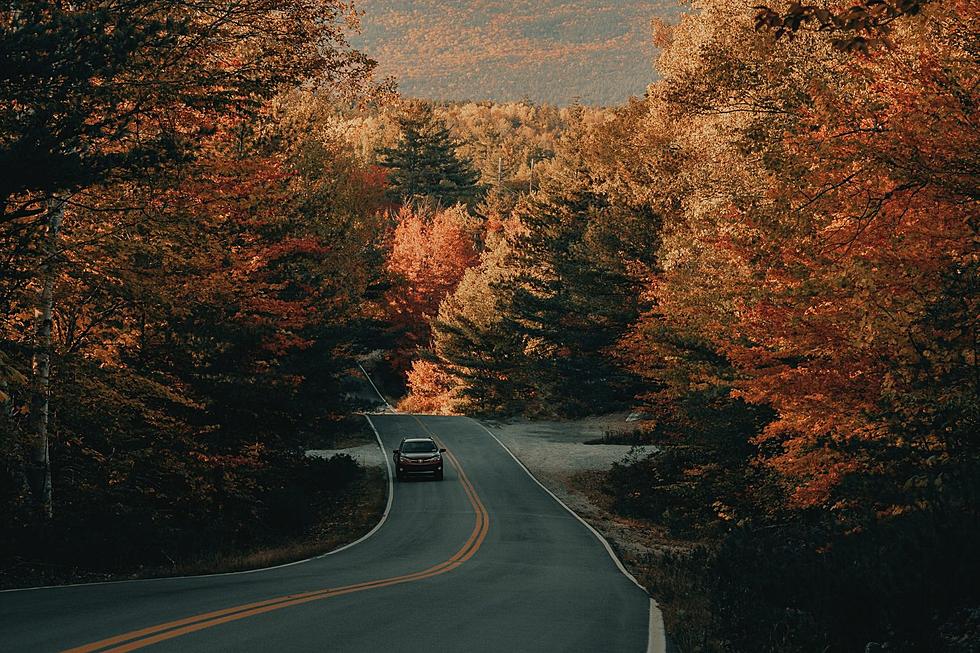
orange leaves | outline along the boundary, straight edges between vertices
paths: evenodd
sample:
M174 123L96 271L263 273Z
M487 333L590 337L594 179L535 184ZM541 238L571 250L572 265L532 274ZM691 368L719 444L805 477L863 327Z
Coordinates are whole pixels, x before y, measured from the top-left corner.
M891 23L901 17L915 15L934 0L863 0L844 11L834 11L824 6L806 5L793 1L785 12L777 12L767 6L756 6L755 27L757 31L762 29L773 31L776 40L788 34L791 38L804 27L812 27L820 31L844 33L845 37L834 39L834 46L841 50L867 52L871 38L889 32Z
M866 57L844 57L813 36L785 42L778 48L730 21L735 9L711 0L701 18L688 18L678 27L663 60L665 77L651 92L650 111L675 118L673 126L655 115L644 119L649 146L675 152L681 170L652 168L651 178L676 180L657 200L671 207L660 258L662 269L648 289L653 307L625 344L639 371L667 386L663 393L678 397L709 384L732 389L733 396L776 409L778 417L754 442L764 453L759 460L782 474L793 491L793 506L836 505L835 494L849 476L882 473L873 457L920 455L956 443L968 431L976 393L975 358L965 353L978 332L976 156L980 143L974 113L979 102L975 62L967 43L978 27L975 1L917 21L894 21L895 43ZM791 20L761 7L760 26L793 31L829 20L837 30L865 30L862 15L887 19L915 11L905 4L873 2L854 8L841 24L835 14L797 3L788 9ZM730 47L748 38L752 47Z
M454 390L459 383L438 364L425 360L414 360L408 375L408 383L409 395L402 401L399 409L410 412L445 414L452 414L454 406L457 401Z
M474 224L463 208L439 209L430 215L404 206L398 214L391 250L386 265L393 284L387 296L388 305L395 325L404 330L408 346L427 346L430 333L429 323L437 314L442 300L455 290L465 271L477 262L474 235Z

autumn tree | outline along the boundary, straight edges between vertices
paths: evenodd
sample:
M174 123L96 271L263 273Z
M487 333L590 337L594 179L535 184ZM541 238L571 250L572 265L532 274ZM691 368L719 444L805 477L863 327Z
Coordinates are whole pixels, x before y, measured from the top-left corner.
M141 168L173 157L194 135L212 128L207 117L247 115L284 86L315 78L330 83L349 83L370 66L368 59L346 48L346 31L354 18L344 5L332 2L285 2L273 7L258 1L228 3L218 12L211 2L160 0L114 3L96 0L68 5L60 2L11 0L2 12L2 100L0 166L4 173L0 197L6 198L27 191L69 191L98 181L109 169Z
M532 173L532 163L553 158L561 134L569 127L573 108L531 104L530 102L486 103L463 102L437 106L434 111L461 143L458 152L472 161L475 169L479 172L482 185L492 189L497 195L512 196L527 191ZM602 110L594 109L597 114Z
M53 293L60 252L59 240L66 209L73 216L71 204L85 204L78 192L111 179L137 179L192 158L198 140L218 128L221 121L241 121L253 116L263 103L285 87L312 80L335 85L355 79L370 67L369 61L346 48L345 31L353 18L342 3L288 3L274 7L262 2L232 3L215 13L212 3L158 1L150 2L105 3L9 2L0 16L3 90L0 94L0 205L3 209L3 242L13 248L5 264L15 292L29 288L38 294L33 357L32 423L27 477L42 513L51 514L47 429Z
M911 649L939 648L936 622L975 602L976 565L947 563L975 534L978 456L976 443L976 363L969 344L976 333L976 146L970 36L979 14L975 2L957 3L891 21L890 47L849 53L833 42L839 35L800 29L791 41L752 31L750 3L706 2L669 34L659 64L663 79L654 85L635 124L635 154L627 180L665 217L659 264L647 283L646 310L625 347L650 385L651 411L660 418L687 417L689 430L675 429L670 455L651 458L628 484L647 478L650 516L687 529L713 519L729 559L772 561L771 574L787 584L815 582L852 563L856 581L839 578L832 593L856 602L869 586L886 609L872 619L846 621L846 607L800 597L797 592L772 593L771 610L727 627L742 638L736 648L761 648L751 619L772 622L790 605L836 627L810 630L786 624L801 651L832 643L847 648L885 637ZM688 488L698 478L699 508L681 519L677 501L656 500ZM702 435L726 433L742 441L736 446L707 450ZM765 419L745 420L739 404L769 412ZM909 544L882 557L890 541ZM915 602L929 595L925 620ZM896 576L913 567L905 581Z
M452 414L456 403L456 385L454 380L444 367L433 361L421 357L413 361L407 376L408 395L400 404L400 409L411 413Z
M609 410L632 400L634 379L612 352L638 313L638 257L657 236L649 227L653 218L646 209L628 199L611 179L589 172L599 163L598 143L609 143L615 134L583 123L566 137L555 160L541 165L541 189L519 201L509 216L488 221L488 227L499 223L503 228L489 234L481 265L468 272L456 292L444 302L435 325L435 356L456 382L454 401L472 410L573 415Z
M430 213L405 207L399 211L390 251L385 267L393 282L386 298L392 326L398 333L397 368L406 369L418 350L428 348L431 340L431 322L435 317L444 298L455 290L466 270L476 262L475 222L461 205L450 209L437 209Z
M968 23L968 15L924 28L910 26L897 50L857 64L851 55L836 53L829 42L799 43L780 59L767 58L775 45L762 40L736 55L783 68L776 84L762 70L744 77L707 79L690 75L690 63L664 56L666 69L672 76L660 93L677 111L696 116L699 127L679 132L676 143L689 152L708 184L690 190L686 221L699 227L674 231L667 246L678 253L658 291L660 310L709 337L746 377L735 384L747 399L775 404L782 417L770 430L782 440L793 469L814 480L799 487L797 497L804 503L828 501L833 484L864 466L856 457L831 454L835 442L880 441L887 423L868 418L882 409L886 394L896 392L893 363L909 371L920 364L906 354L926 347L914 327L944 294L951 274L966 274L973 233L964 203L972 194L968 163L975 136L959 93L965 64L957 31ZM926 43L942 45L932 58L945 60L910 72L905 63L925 57ZM737 31L719 29L710 36L719 48L738 39ZM710 48L696 64L716 68L722 49ZM768 153L761 160L743 156L742 143L754 143ZM792 81L803 69L814 84L804 89ZM939 145L940 134L960 133L956 143ZM738 121L728 117L733 106L747 108ZM914 77L916 93L898 90ZM973 328L967 320L955 328L970 333ZM776 114L751 107L781 107ZM767 191L759 190L759 179L767 179ZM932 152L927 164L920 153ZM924 107L943 107L934 114Z
M247 130L223 128L200 143L199 154L175 175L154 175L152 186L122 182L86 189L86 207L75 206L63 234L63 258L54 289L63 300L54 307L53 390L58 400L52 422L53 482L62 489L54 498L58 511L46 528L74 544L67 550L54 541L35 542L36 554L24 550L30 529L19 488L4 486L4 517L11 539L0 537L0 550L29 560L36 555L102 569L131 563L136 551L152 562L160 548L176 559L253 544L281 530L280 517L293 513L299 528L310 507L303 501L283 512L281 493L293 492L307 465L302 452L308 433L329 431L347 410L339 386L373 317L364 312L382 270L378 234L382 231L383 177L307 121L308 96L301 94L261 113ZM104 215L124 201L137 208L106 222ZM343 480L322 476L310 492ZM16 414L13 426L22 429L24 416Z
M934 4L934 0L864 0L842 11L823 5L792 3L786 11L782 12L765 5L754 7L757 11L755 19L757 30L765 29L773 33L777 39L788 35L791 39L799 30L809 29L837 34L832 43L836 48L847 51L867 51L870 43L881 39L889 34L893 22L906 16L917 16L927 5Z
M6 264L16 292L30 286L38 294L34 347L31 445L27 476L42 513L51 513L47 423L52 300L65 202L83 202L77 193L112 176L122 179L161 170L193 155L196 138L213 131L220 120L243 120L287 84L298 84L314 78L332 84L354 79L370 66L366 59L345 49L346 7L333 3L285 5L273 8L262 2L240 3L215 13L210 4L161 1L150 3L85 3L68 6L53 2L10 3L2 13L4 78L0 121L4 126L0 154L4 182L0 189L5 243L14 247ZM42 237L46 238L44 250L33 249Z
M479 264L467 270L455 291L444 299L439 309L438 317L433 323L433 361L427 361L429 374L413 373L409 375L410 401L425 401L432 407L444 411L462 411L479 414L507 414L519 412L533 399L535 391L526 370L525 345L521 331L508 315L511 297L509 292L517 271L509 265L510 247L505 231L490 234ZM430 380L436 372L441 375L439 385L434 385Z

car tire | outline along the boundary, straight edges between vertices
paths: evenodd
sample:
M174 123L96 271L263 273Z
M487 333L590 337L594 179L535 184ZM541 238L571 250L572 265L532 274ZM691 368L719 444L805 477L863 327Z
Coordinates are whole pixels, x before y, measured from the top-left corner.
M443 471L439 471L435 472L434 477L435 481L442 481L444 477Z

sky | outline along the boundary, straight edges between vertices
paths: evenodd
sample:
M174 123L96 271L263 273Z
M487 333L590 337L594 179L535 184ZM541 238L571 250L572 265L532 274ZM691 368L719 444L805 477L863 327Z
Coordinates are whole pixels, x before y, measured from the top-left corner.
M641 95L654 77L650 21L656 16L672 21L679 15L679 0L636 1L630 0L459 0L360 0L357 4L362 11L362 35L353 42L379 63L379 74L395 76L404 95L442 100L528 100L563 105L578 101L588 104L618 105L632 95Z

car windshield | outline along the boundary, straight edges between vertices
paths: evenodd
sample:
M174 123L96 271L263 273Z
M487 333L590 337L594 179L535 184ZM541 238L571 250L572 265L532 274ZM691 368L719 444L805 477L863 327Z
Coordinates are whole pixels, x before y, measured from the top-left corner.
M432 441L407 441L402 444L401 451L403 453L425 453L434 452L438 449Z

